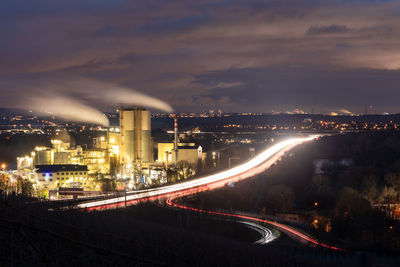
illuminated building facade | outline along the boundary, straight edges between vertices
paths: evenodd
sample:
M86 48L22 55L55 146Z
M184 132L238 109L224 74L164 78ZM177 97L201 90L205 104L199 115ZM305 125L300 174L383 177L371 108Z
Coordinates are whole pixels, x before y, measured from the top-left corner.
M83 160L83 165L86 165L90 174L96 174L100 173L105 174L109 173L110 169L109 164L108 150L99 148L98 149L94 149L86 150L82 153L84 153Z
M105 135L93 138L93 146L85 149L79 146L75 147L70 147L69 141L55 140L51 140L52 147L37 147L32 151L31 155L18 158L18 170L21 175L24 173L33 173L41 187L53 190L59 187L79 186L88 187L88 182L80 182L80 177L85 178L89 177L98 178L115 178L130 186L127 186L132 189L157 184L161 184L167 182L167 173L163 165L155 163L153 157L153 148L151 134L151 115L149 111L141 107L125 107L119 109L120 115L120 127L110 127ZM77 176L78 180L72 175L73 179L66 182L65 173L72 174L68 171L59 171L56 166L76 166L85 168L85 176ZM36 170L35 166L46 166L47 170ZM53 169L47 166L55 166Z
M176 167L178 166L178 162L185 161L193 167L197 167L199 162L202 158L203 154L202 147L197 145L192 137L192 132L190 131L178 135L178 120L177 116L174 116L174 143L158 143L158 156L157 161L163 163L167 169L172 163Z
M51 140L53 146L52 148L44 147L36 147L31 153L31 159L34 165L46 165L69 164L76 164L80 165L83 164L83 151L82 147L78 146L75 148L70 148L70 144L63 142L60 140ZM18 162L18 169L22 169L24 168L23 164ZM28 156L23 158L29 158Z
M140 182L145 185L149 185L162 184L167 183L167 174L163 166L159 166L152 164L146 168L142 169L142 175L141 180Z
M85 187L89 187L94 183L88 176L88 170L87 166L81 165L65 164L63 165L36 165L35 167L37 175L37 180L40 188L50 190L58 189L60 187L80 188Z
M158 156L157 158L158 162L162 162L163 163L167 166L174 163L172 156L172 155L174 151L175 144L173 143L159 143L157 144L158 150Z
M35 176L32 180L38 189L46 191L49 190L55 190L61 187L80 187L89 190L97 190L100 188L95 182L95 177L99 174L108 174L110 171L110 164L108 146L106 136L94 140L94 149L84 149L81 147L70 148L70 144L57 140L51 140L53 148L43 147L37 147L32 151L30 156L20 157L17 158L17 165L19 174L25 177L30 177Z
M196 168L203 157L203 151L202 147L196 144L192 136L192 132L190 131L178 135L176 118L175 116L174 127L174 143L158 143L158 156L157 161L163 163L167 169L170 164L177 165L179 162L184 161L188 162L191 166Z
M29 170L33 170L34 165L33 164L33 158L29 156L24 156L26 157L17 157L17 165L19 170L23 170L25 169Z
M186 161L194 167L198 167L197 166L199 162L202 158L203 151L201 146L199 146L194 143L178 143L178 148L175 153L174 147L174 143L158 143L158 162L163 162L167 168L170 165L175 163L175 158L177 154L178 161Z

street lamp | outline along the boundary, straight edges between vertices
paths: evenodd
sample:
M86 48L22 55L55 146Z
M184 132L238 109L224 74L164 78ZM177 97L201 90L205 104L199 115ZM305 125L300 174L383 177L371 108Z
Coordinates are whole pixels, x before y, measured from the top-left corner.
M1 165L1 169L4 170L6 169L7 165L6 163L2 163Z

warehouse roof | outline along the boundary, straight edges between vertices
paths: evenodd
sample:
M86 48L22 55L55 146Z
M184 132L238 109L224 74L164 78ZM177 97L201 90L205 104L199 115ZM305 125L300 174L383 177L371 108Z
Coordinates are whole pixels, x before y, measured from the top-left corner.
M36 168L38 173L50 172L65 171L88 171L88 169L86 165L80 165L68 164L65 164L61 165L35 165L35 169Z

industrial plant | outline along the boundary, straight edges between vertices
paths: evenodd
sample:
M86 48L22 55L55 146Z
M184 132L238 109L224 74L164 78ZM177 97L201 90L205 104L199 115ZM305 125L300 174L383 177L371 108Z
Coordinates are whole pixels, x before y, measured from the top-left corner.
M198 164L201 164L204 154L201 147L191 138L191 132L183 133L178 133L178 119L174 117L174 140L154 144L151 132L151 115L150 111L140 106L128 107L119 107L119 127L107 127L100 137L94 137L92 146L72 146L68 138L51 139L51 147L36 147L29 155L17 158L17 168L20 175L28 178L32 181L38 192L42 192L43 196L47 197L55 192L54 196L64 190L73 188L90 192L113 190L121 190L128 191L155 186L187 178L195 174ZM103 185L104 184L112 184L111 188Z

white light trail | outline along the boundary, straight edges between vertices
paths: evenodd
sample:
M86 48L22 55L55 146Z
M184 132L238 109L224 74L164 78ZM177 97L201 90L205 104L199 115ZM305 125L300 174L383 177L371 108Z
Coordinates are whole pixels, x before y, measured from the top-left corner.
M197 192L209 190L221 187L227 183L232 181L234 182L251 177L263 172L276 162L288 151L298 144L315 139L318 136L312 136L310 137L306 137L292 138L278 143L265 150L255 157L244 163L233 168L214 174L193 180L157 188L156 189L142 190L135 194L126 197L121 197L105 200L96 201L78 204L77 208L90 210L97 209L101 209L114 208L119 206L123 207L126 201L127 205L132 205L139 201L151 200L159 198L166 198L174 196L183 196L192 194Z
M261 239L258 240L254 243L257 244L266 244L271 242L277 238L277 236L269 229L261 225L255 223L244 221L238 221L243 224L244 224L250 228L260 233L261 235Z

